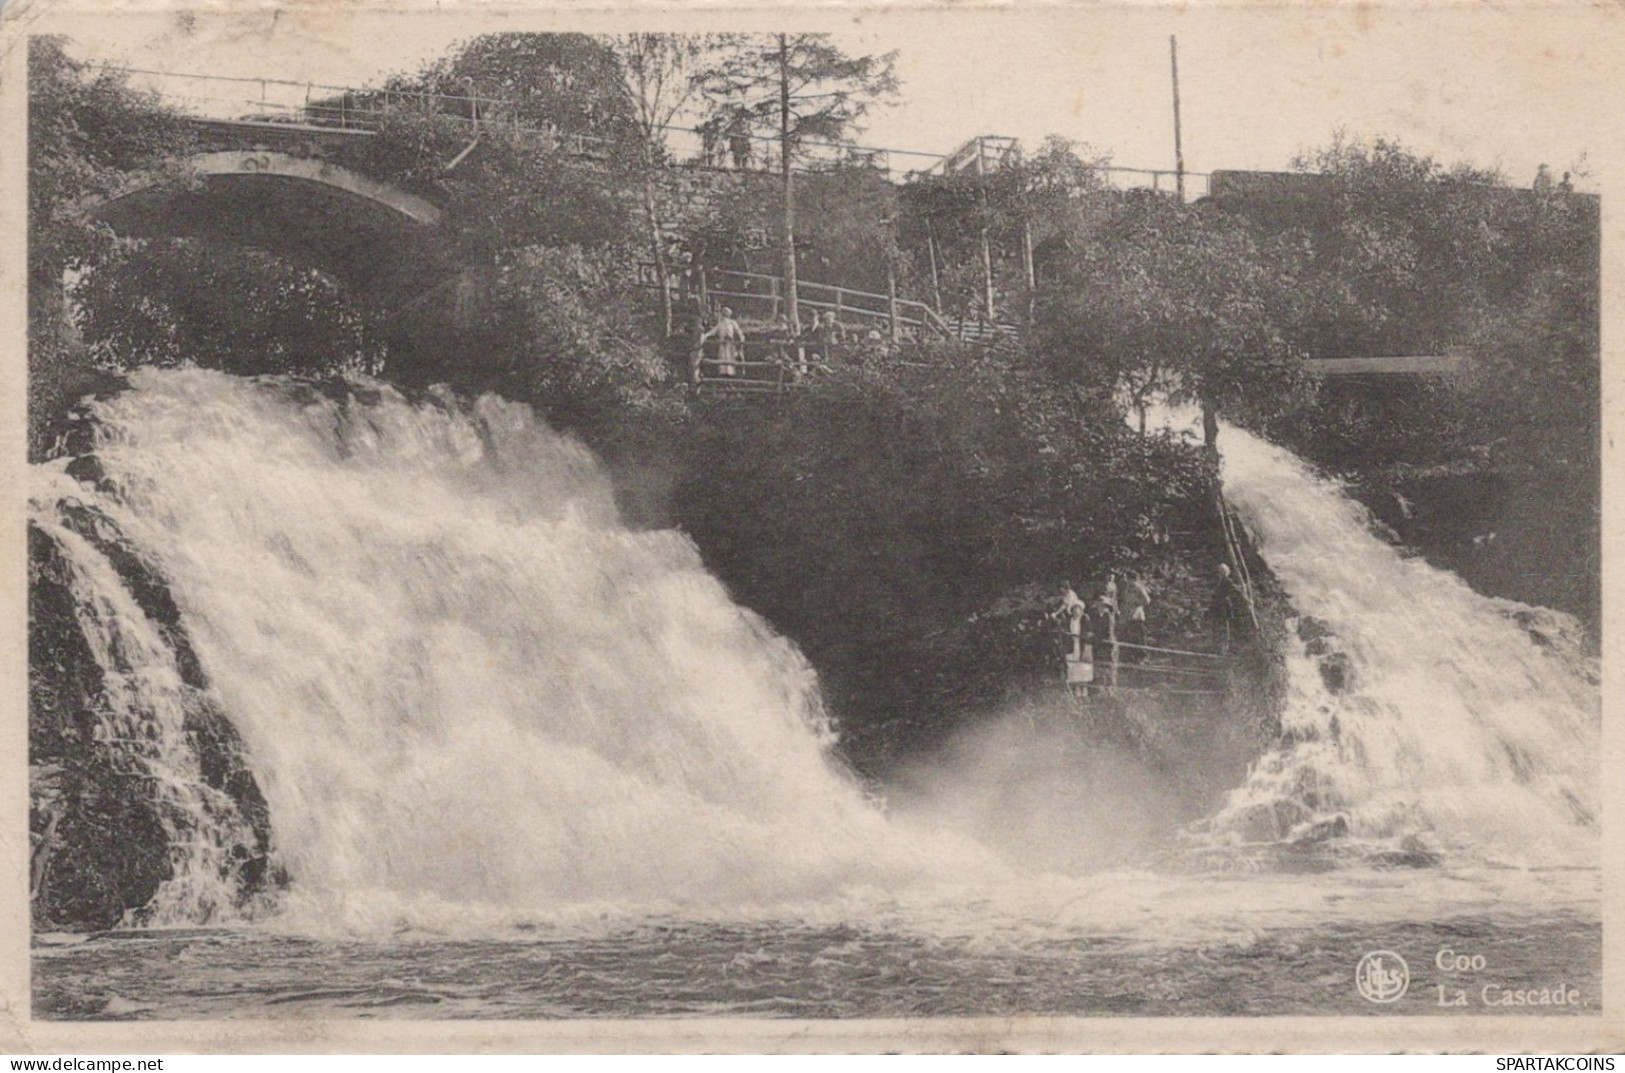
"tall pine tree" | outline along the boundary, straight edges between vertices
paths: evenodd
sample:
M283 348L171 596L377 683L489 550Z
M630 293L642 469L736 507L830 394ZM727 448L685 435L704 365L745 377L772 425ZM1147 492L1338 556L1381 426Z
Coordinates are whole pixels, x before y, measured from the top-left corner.
M795 229L795 164L810 144L836 142L851 132L872 104L894 95L899 86L894 71L896 54L848 56L825 34L775 34L732 37L726 56L706 78L703 86L716 111L742 116L758 131L769 132L779 143L779 164L783 193L782 246L787 313L792 326L799 327Z

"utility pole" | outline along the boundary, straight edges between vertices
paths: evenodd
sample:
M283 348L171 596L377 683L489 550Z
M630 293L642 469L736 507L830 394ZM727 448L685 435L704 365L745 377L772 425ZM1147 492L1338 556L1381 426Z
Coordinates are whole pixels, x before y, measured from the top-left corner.
M795 236L795 209L791 149L788 54L787 35L782 33L778 35L779 51L781 150L781 169L784 204L783 235L784 273L786 296L786 315L793 332L800 332Z
M941 317L943 307L938 262L937 242L929 216L925 220L927 232L929 257L933 297L933 310Z
M986 185L985 145L981 136L977 137L976 167L979 183L979 197L983 216L980 229L980 251L984 282L984 309L986 320L991 324L995 318L995 299L988 217L990 213Z
M1170 34L1170 49L1175 143L1176 185L1177 196L1181 205L1185 203L1185 176L1182 146L1176 36ZM1204 441L1205 447L1216 450L1216 440L1218 433L1218 421L1217 408L1211 395L1204 390L1200 396ZM1144 414L1142 409L1142 434Z
M1185 175L1182 149L1179 87L1177 53L1177 37L1170 34L1170 49L1172 81L1175 153L1176 173L1176 192L1181 205L1185 200Z
M1024 207L1022 226L1022 246L1023 266L1027 290L1026 314L1028 326L1031 326L1035 318L1036 286L1036 276L1031 224Z

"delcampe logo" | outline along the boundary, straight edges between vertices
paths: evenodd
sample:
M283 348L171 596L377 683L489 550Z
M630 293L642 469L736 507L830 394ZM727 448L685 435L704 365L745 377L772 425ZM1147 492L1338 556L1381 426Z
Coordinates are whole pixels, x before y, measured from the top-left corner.
M1367 953L1358 963L1355 974L1356 985L1361 995L1370 1002L1383 1004L1397 1001L1406 993L1410 980L1408 966L1401 956L1390 951L1380 950Z

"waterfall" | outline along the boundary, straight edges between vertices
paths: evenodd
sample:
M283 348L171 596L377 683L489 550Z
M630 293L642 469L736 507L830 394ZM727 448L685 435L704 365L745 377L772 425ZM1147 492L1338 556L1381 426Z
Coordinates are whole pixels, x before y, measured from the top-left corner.
M194 370L136 373L131 390L93 405L103 493L51 473L56 493L88 500L160 561L220 704L238 728L266 801L291 899L352 917L409 913L415 905L491 906L540 912L561 906L660 904L690 910L809 900L867 884L884 888L931 864L933 851L905 844L830 753L833 737L810 666L794 646L730 599L681 532L632 532L618 521L609 484L586 448L535 423L527 408L488 397L470 405L437 395L414 403L378 385L243 379Z
M619 520L609 482L585 447L538 424L523 405L432 393L415 400L372 382L245 379L199 370L139 371L126 392L90 403L94 458L34 467L31 525L51 550L56 621L73 620L97 675L94 741L109 743L108 778L140 780L168 865L139 922L221 921L268 904L244 897L272 876L278 914L295 926L589 919L623 910L634 920L881 905L924 894L971 907L989 891L1050 890L1040 920L1075 904L1110 904L1044 873L1046 855L1019 874L946 821L974 786L945 771L939 808L888 817L840 763L812 669L796 647L730 598L680 531L633 531ZM1393 848L1482 861L1595 863L1599 732L1595 680L1566 616L1486 597L1371 535L1363 509L1288 453L1233 428L1224 433L1224 487L1306 627L1286 657L1289 697L1279 740L1204 826L1209 843ZM1100 781L1070 768L1052 773L1065 792L1099 796ZM1037 820L1021 813L999 818L1018 829Z
M30 527L31 554L45 558L54 584L61 597L60 618L70 619L85 661L97 669L87 702L100 717L90 726L76 725L85 713L73 712L71 726L82 746L71 763L39 761L30 764L35 809L46 815L49 828L81 854L97 836L126 844L115 854L104 854L100 867L134 870L157 888L133 919L146 923L204 922L230 918L243 906L245 866L262 872L266 839L258 797L234 782L235 738L201 685L184 635L155 618L133 593L126 550L108 519L83 505L81 486L58 470L37 473ZM119 922L102 891L111 879L83 861L53 862L48 848L34 860L36 886L52 866L65 870L70 896L94 915L100 901L105 924ZM159 846L134 847L143 825ZM73 661L72 653L54 652L58 666ZM31 743L31 760L45 750L38 740ZM67 817L74 805L84 814ZM49 628L36 619L31 628Z
M1575 642L1580 629L1568 616L1478 595L1454 575L1400 552L1370 532L1366 510L1286 451L1237 429L1227 427L1221 437L1224 488L1306 626L1286 656L1287 691L1280 745L1261 759L1210 826L1234 841L1306 839L1334 831L1360 841L1467 853L1498 860L1597 862L1599 715L1594 671Z

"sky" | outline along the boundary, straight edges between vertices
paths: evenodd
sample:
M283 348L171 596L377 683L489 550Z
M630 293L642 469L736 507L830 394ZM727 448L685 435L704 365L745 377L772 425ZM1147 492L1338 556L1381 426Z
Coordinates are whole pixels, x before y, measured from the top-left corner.
M724 16L679 16L652 7L637 15L507 13L471 4L390 14L308 3L232 13L90 10L55 4L30 29L66 33L81 57L200 74L249 75L354 85L420 66L462 39L490 30L724 28L738 30L811 29L831 31L852 52L898 51L899 102L872 115L860 140L867 144L945 153L975 134L1013 135L1032 145L1051 132L1107 150L1118 165L1167 169L1175 163L1168 37L1177 34L1185 163L1194 173L1227 168L1285 170L1296 155L1328 143L1339 128L1355 136L1387 136L1444 161L1500 168L1511 182L1527 185L1542 162L1558 173L1575 168L1580 189L1597 189L1617 125L1616 85L1625 21L1620 8L1356 5L1276 6L1201 5L1055 6L975 10L937 7L848 14L817 8L749 8Z

